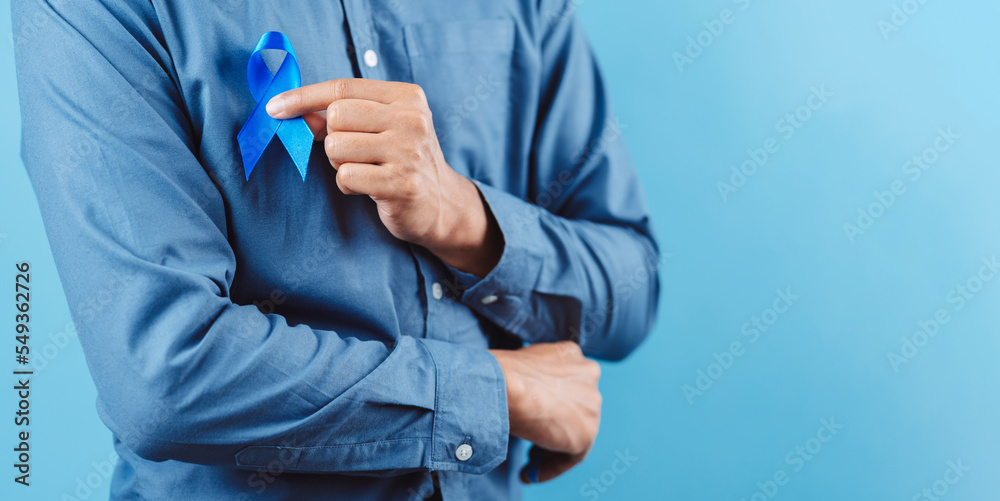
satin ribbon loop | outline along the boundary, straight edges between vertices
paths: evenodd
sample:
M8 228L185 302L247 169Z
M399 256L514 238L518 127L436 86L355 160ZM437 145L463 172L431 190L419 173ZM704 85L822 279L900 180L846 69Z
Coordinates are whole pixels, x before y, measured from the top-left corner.
M312 132L302 117L280 120L268 115L265 108L268 101L276 95L301 86L301 76L297 60L290 42L283 33L271 31L263 35L251 55L247 67L247 81L252 95L256 102L256 106L237 136L247 181L264 151L275 135L279 138L295 164L304 182L314 137ZM263 59L261 51L271 49L286 51L286 55L277 72L272 74Z

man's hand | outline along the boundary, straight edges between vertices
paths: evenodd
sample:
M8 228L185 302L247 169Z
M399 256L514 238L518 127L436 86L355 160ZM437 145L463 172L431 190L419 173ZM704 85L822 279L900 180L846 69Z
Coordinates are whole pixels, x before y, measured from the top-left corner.
M317 140L324 140L325 150L333 168L337 170L337 185L346 194L367 195L376 202L381 221L394 236L426 248L453 267L483 277L496 265L503 251L502 236L495 220L489 215L476 187L470 180L457 173L446 163L435 133L431 114L423 90L415 84L361 79L338 79L294 89L274 97L266 106L271 117L282 119L303 116L316 134Z
M562 474L584 459L595 439L599 425L602 399L597 386L600 375L599 364L585 358L577 344L570 341L536 344L517 350L489 350L498 361L504 373L507 387L510 434L525 439L544 449L537 481L543 482ZM522 481L527 481L526 472L521 471Z

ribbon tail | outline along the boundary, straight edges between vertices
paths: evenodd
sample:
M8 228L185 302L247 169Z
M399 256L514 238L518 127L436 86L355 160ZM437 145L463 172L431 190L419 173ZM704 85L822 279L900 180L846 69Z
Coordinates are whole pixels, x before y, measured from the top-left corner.
M282 120L276 132L283 145L295 164L304 182L307 174L308 163L311 153L314 140L314 136L304 119L300 118Z
M280 125L279 121L269 116L259 102L239 133L237 138L243 160L246 179L249 180L250 175L268 145L274 136Z
M263 150L253 144L252 134L245 125L237 137L244 168L246 180L248 180L257 162L258 162Z

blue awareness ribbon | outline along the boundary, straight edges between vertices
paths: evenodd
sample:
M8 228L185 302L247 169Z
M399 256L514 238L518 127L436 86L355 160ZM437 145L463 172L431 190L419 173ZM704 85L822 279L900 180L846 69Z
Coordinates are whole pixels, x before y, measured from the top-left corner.
M295 164L304 182L306 176L309 157L312 149L314 137L305 120L300 117L284 120L272 118L265 109L267 102L279 93L301 87L301 77L298 63L290 42L286 36L279 32L271 31L262 35L248 62L247 69L247 79L249 88L257 104L237 136L247 181L268 144L277 135ZM282 50L287 53L277 72L273 76L263 59L261 51L268 49Z

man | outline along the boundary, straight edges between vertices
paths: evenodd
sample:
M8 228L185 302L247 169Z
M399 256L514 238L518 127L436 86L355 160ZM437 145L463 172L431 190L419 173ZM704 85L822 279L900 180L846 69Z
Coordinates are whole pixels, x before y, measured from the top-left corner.
M595 438L600 412L597 366L583 356L621 360L652 328L657 295L657 252L642 194L589 49L567 1L316 1L15 0L13 10L23 128L23 157L36 192L58 268L98 392L98 410L121 457L112 484L112 499L179 499L494 500L519 498L519 481L552 479L583 459ZM267 31L282 31L292 43L305 85L266 102L267 114L281 120L303 116L316 137L304 181L281 140L273 138L247 179L237 134L257 104L247 85L246 64L258 38ZM522 439L534 443L533 464L526 467Z

